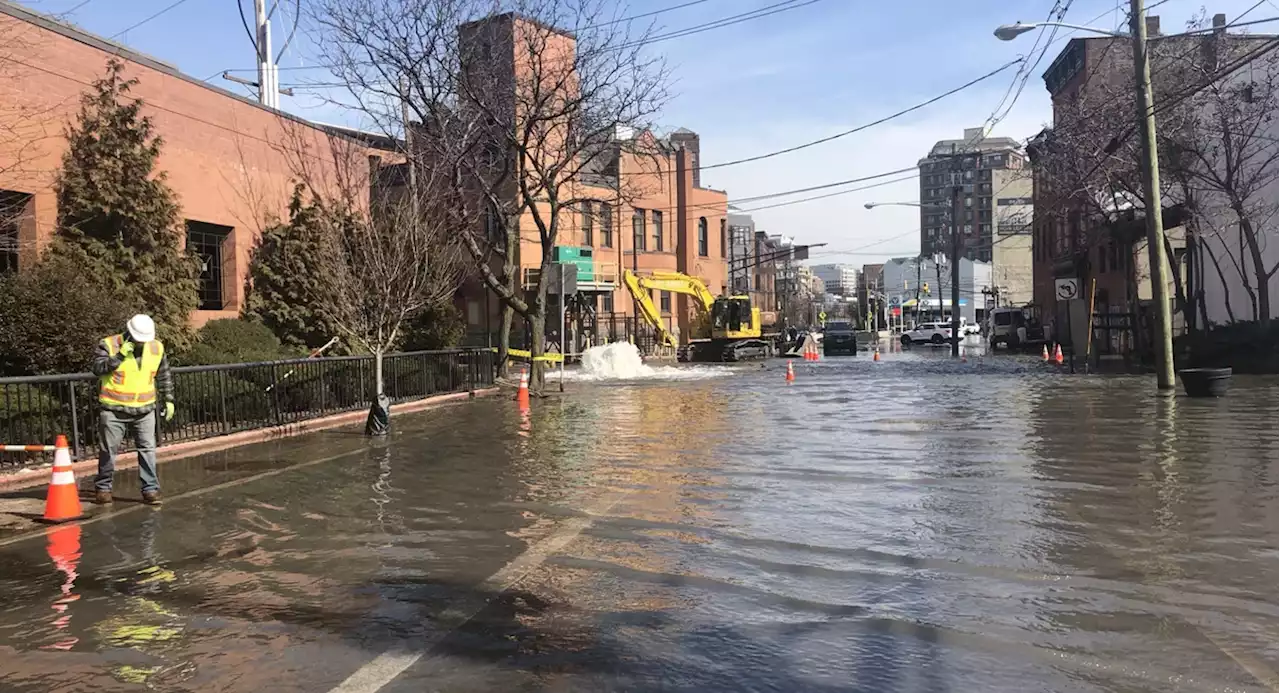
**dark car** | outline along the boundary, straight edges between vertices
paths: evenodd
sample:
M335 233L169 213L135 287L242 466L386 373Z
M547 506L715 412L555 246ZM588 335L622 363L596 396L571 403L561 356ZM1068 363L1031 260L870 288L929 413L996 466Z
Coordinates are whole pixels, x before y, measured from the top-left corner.
M853 323L844 321L827 322L823 330L823 353L827 355L843 354L856 355L857 351L857 341L855 328Z

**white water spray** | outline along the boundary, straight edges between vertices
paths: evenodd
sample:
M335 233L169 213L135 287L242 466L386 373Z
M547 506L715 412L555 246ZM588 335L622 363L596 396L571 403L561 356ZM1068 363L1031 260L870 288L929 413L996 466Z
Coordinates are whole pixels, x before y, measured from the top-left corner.
M603 381L610 380L628 381L633 380L666 380L699 379L728 375L731 369L715 366L649 366L644 363L636 346L628 342L617 342L591 347L582 354L581 367L567 372L566 376L571 379Z

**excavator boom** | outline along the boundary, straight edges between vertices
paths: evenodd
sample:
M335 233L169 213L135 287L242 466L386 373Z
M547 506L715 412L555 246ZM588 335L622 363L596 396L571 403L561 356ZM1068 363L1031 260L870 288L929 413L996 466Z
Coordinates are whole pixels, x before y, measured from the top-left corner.
M653 303L650 291L659 290L693 297L698 310L700 324L691 331L690 349L697 342L696 352L703 356L700 360L725 360L730 361L772 354L772 345L761 338L759 310L751 307L748 296L736 296L717 299L701 280L678 272L656 271L643 276L624 269L623 281L637 303L640 313L654 330L662 344L678 348L678 342L663 323L660 310Z

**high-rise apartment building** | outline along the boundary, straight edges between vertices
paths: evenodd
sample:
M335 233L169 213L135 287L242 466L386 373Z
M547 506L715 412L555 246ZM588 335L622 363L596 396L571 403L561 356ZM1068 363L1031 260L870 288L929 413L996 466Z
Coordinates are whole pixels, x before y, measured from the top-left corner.
M1003 305L1020 305L1032 299L1032 178L1027 157L1019 142L1009 137L987 137L983 128L966 128L961 139L938 141L920 162L920 197L921 255L950 255L952 238L951 213L958 214L955 226L960 234L963 257L992 264L991 290Z

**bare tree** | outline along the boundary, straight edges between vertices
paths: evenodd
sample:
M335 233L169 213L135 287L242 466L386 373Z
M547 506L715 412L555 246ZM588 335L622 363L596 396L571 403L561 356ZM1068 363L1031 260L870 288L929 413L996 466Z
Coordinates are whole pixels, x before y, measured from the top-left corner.
M531 324L534 388L541 387L547 308L547 291L555 245L585 204L614 210L641 193L645 176L621 175L621 159L656 162L660 144L647 134L652 120L666 101L667 72L661 59L650 57L643 47L654 31L621 20L599 0L518 0L502 5L509 11L495 15L495 4L480 0L322 0L314 18L334 71L369 120L410 134L405 150L416 172L440 168L450 170L456 219L472 229L462 237L476 273L504 304L504 346L511 316L517 313ZM522 251L539 253L537 278L518 276ZM416 130L403 125L411 120L421 124Z
M1227 291L1229 284L1222 272L1220 255L1226 256L1249 297L1254 321L1268 322L1273 314L1270 284L1278 269L1274 248L1266 248L1266 241L1276 223L1277 208L1272 194L1277 183L1277 81L1277 57L1274 43L1265 38L1245 40L1218 32L1201 39L1200 50L1179 55L1175 69L1185 76L1184 82L1204 87L1190 94L1170 116L1170 126L1160 130L1164 166L1181 191L1193 215L1202 251L1211 258ZM1233 319L1228 293L1226 304Z
M314 152L299 138L291 140L296 144L295 171L320 209L326 250L313 259L327 281L305 298L348 344L375 356L376 395L383 399L383 356L398 346L410 321L423 312L452 302L469 262L460 239L448 169L433 168L411 178L413 185L370 185L379 173L363 155L369 151L355 141L333 135L327 137L328 154ZM407 164L393 164L389 172L405 172Z

